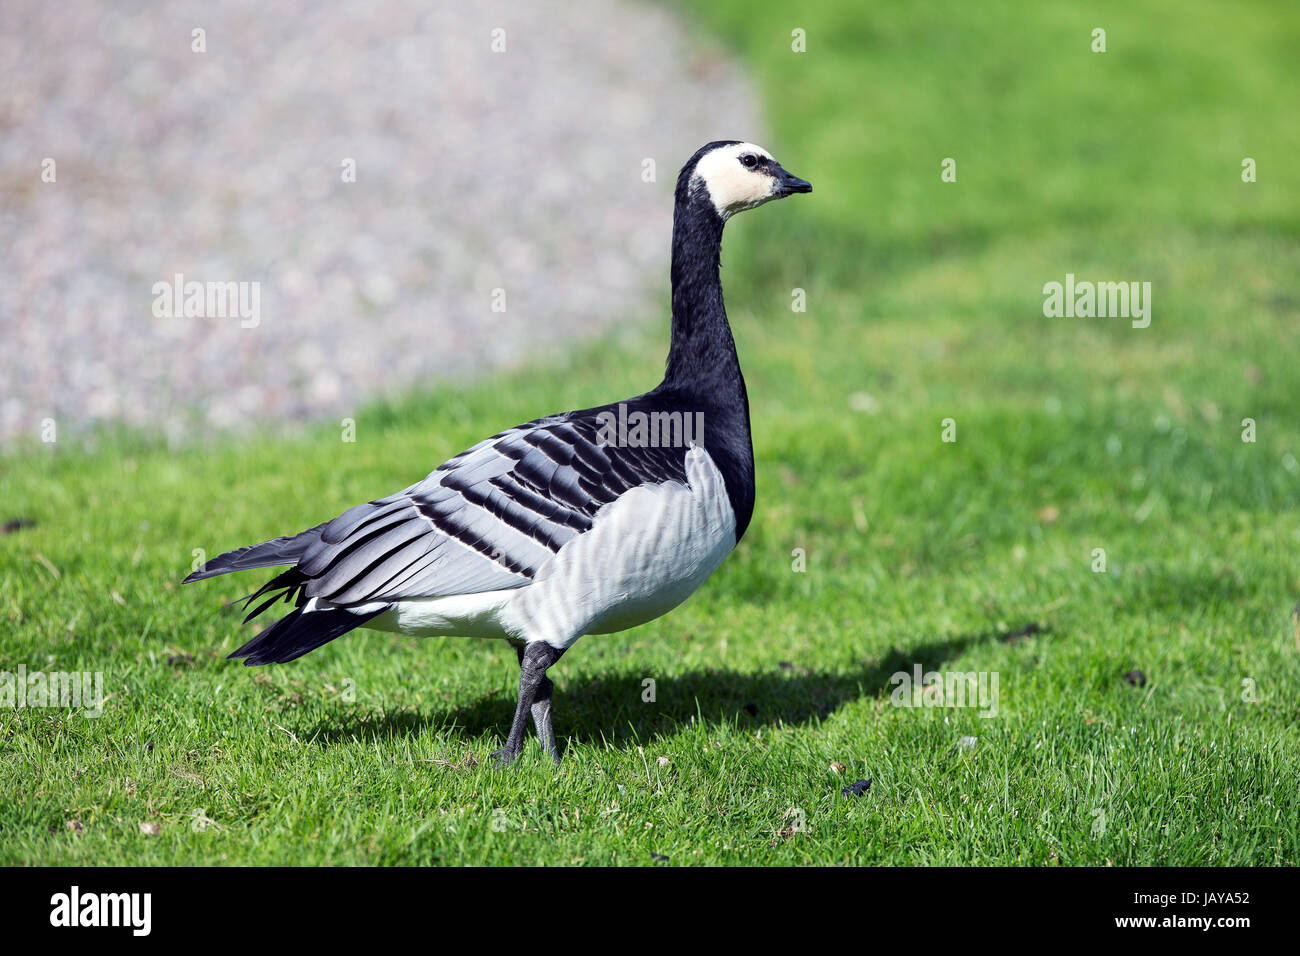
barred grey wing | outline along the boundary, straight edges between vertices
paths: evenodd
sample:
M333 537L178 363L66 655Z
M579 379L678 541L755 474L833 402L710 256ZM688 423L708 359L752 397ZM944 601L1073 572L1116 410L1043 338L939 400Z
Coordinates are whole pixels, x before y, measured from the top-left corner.
M526 586L567 541L589 530L599 509L632 487L651 482L686 481L683 448L639 448L600 444L595 410L544 418L497 434L448 461L422 481L397 494L349 509L324 527L318 539L306 548L296 568L308 578L303 594L343 605L467 594Z

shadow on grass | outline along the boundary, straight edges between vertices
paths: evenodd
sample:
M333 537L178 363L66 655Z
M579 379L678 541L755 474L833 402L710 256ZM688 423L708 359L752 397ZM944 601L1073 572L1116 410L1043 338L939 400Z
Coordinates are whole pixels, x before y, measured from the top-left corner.
M910 672L918 663L923 671L936 670L974 645L998 641L1014 643L1030 635L1047 633L1034 622L1011 631L964 636L922 644L909 650L898 649L855 670L811 670L794 665L757 673L721 669L692 671L669 677L634 672L588 677L565 683L562 664L555 669L555 727L562 749L566 740L583 743L643 744L672 734L695 717L708 725L728 722L743 728L821 721L846 703L891 692L890 677L901 671ZM324 743L415 735L427 729L454 728L467 739L486 737L504 740L514 715L515 696L497 691L465 706L422 712L403 711L362 716L346 710L319 722L306 732L311 739ZM656 680L655 702L642 701L647 676Z

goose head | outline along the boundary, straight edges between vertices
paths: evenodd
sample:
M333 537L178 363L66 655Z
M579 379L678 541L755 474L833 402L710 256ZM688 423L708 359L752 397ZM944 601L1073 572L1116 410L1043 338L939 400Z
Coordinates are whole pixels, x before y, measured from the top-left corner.
M679 198L695 202L708 202L724 221L734 214L795 193L807 193L813 191L810 183L791 174L782 167L768 151L752 143L733 141L715 141L701 148L683 168L678 184Z

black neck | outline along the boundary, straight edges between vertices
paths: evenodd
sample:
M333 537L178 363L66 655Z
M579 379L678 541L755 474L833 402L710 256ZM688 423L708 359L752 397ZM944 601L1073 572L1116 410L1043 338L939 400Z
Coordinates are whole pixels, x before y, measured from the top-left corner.
M674 218L671 273L672 291L672 323L671 342L663 388L683 393L706 395L721 404L744 403L744 384L732 335L726 315L720 278L720 246L724 223L705 196L679 191Z
M754 503L754 474L747 392L724 306L720 275L720 246L724 222L705 195L692 191L684 171L677 193L672 248L672 333L664 383L647 396L651 401L705 414L703 444L723 476L735 519L737 541L744 534L752 515Z

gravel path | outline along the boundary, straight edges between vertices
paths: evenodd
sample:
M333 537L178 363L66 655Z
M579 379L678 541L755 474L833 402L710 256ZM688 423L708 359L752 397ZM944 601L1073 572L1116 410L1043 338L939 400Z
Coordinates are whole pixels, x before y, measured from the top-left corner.
M688 37L686 25L665 9L624 0L576 3L278 2L168 3L4 0L0 26L0 439L37 434L47 416L66 434L105 420L159 428L170 436L246 428L255 421L347 416L363 398L513 363L607 328L665 302L672 183L680 163L710 138L762 139L755 98L734 66ZM155 285L180 273L187 281L259 283L257 326L234 316L155 316ZM191 50L193 29L205 30L206 53ZM642 182L645 159L656 161L657 183ZM55 182L41 181L45 158L55 159ZM491 49L496 28L504 29L505 53ZM355 182L344 182L346 159L355 160Z

